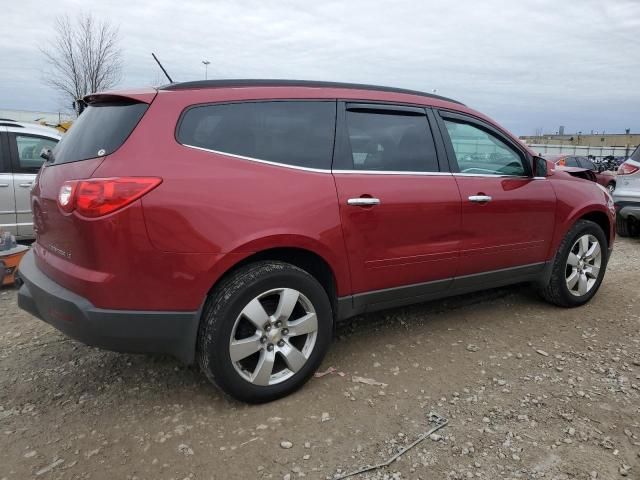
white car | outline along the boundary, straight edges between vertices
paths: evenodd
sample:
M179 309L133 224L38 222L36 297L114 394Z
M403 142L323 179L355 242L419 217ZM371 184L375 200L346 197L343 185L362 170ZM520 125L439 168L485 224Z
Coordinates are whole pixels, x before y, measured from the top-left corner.
M49 127L33 124L0 119L0 231L8 231L19 239L32 239L34 235L30 197L30 193L33 182L44 160L40 155L43 149L53 149L61 138L57 130Z
M640 146L638 146L628 159L619 167L617 187L613 194L616 210L616 223L618 236L637 236L640 232Z

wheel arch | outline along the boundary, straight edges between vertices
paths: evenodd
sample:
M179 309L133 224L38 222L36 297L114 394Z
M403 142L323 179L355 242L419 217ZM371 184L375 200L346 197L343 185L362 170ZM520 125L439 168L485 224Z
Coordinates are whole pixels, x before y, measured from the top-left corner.
M594 210L583 214L583 215L576 219L576 223L579 220L587 220L591 221L595 223L601 227L604 233L607 240L608 247L611 241L611 231L612 225L607 214L603 212L598 210Z
M319 254L311 250L299 247L273 247L250 254L227 269L211 288L213 289L222 280L244 266L255 262L268 260L285 262L298 267L304 270L314 277L324 288L335 312L336 307L338 286L335 274L329 263Z

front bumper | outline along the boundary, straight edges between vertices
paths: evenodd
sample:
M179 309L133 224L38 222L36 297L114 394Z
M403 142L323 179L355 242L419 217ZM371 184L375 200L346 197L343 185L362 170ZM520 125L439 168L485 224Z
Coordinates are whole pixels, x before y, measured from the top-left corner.
M636 220L640 220L640 201L620 201L615 203L616 210L618 215L625 219L631 217Z
M23 283L18 293L18 303L19 307L56 328L70 337L88 345L99 347L114 351L134 353L162 353L172 355L187 364L193 363L195 358L195 348L200 312L143 311L135 310L111 310L96 308L86 299L64 288L49 278L36 266L34 251L29 251L20 262L18 275Z

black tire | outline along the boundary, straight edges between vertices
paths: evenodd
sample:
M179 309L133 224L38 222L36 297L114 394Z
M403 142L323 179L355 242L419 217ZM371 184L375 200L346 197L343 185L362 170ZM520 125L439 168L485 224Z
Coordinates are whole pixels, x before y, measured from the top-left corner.
M616 215L616 228L617 234L621 237L627 237L631 236L630 221L626 219L619 215Z
M320 365L331 343L333 327L332 307L326 291L316 279L305 271L293 265L278 261L260 261L241 268L222 281L210 295L204 308L199 329L197 354L199 365L209 380L230 396L249 403L264 403L286 396L299 388L310 378ZM246 379L237 371L231 358L229 345L236 320L242 311L251 301L265 292L280 288L292 288L303 294L312 304L317 316L317 333L315 339L315 344L303 366L289 378L279 383L263 386L257 385ZM262 355L262 351L255 354Z
M610 195L613 195L614 192L616 187L616 183L615 182L611 182L607 185L607 189Z
M561 243L553 263L551 275L548 284L540 289L540 293L545 300L555 305L567 308L578 307L588 302L597 292L605 274L608 258L608 248L607 239L601 227L592 221L584 220L579 220L569 231ZM567 259L576 240L586 234L592 235L599 241L602 255L599 274L594 285L585 295L577 296L570 292L566 280Z

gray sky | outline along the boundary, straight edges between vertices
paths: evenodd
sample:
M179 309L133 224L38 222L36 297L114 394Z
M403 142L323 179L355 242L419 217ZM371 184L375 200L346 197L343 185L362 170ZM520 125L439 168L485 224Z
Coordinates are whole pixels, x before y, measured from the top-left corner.
M317 1L191 0L111 0L107 1L49 0L23 0L3 4L0 34L0 108L57 111L64 106L59 95L43 84L45 63L39 49L52 38L54 16L86 12L119 25L124 58L124 78L120 87L134 87L162 83L162 77L149 52L154 51L177 82L204 78L203 58L211 61L208 78L285 78L331 80L379 84L431 91L457 99L485 113L518 134L532 134L537 127L553 132L562 124L568 130L621 132L627 127L640 132L640 0L415 0L386 2L370 0Z

